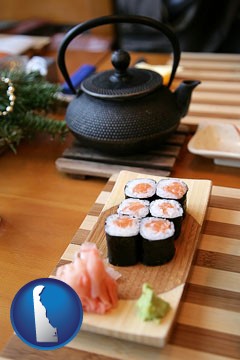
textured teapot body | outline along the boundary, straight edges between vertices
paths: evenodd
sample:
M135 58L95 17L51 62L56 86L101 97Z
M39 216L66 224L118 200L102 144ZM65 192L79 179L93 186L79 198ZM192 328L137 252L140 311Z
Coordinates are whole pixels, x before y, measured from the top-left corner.
M80 140L83 145L93 147L103 151L128 154L128 153L144 151L147 148L158 146L166 139L168 134L174 131L178 126L181 118L181 114L173 95L167 87L163 86L157 90L145 96L127 100L104 100L92 97L87 94L82 93L69 104L66 115L66 121L69 128L76 137Z

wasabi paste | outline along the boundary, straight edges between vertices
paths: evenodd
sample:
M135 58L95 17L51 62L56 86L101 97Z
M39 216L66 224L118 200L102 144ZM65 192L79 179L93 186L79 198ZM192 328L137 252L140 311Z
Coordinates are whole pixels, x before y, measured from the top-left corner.
M144 283L142 287L142 293L140 297L137 302L137 306L139 311L139 316L145 321L153 320L157 320L160 322L161 320L167 313L170 309L170 307L169 303L158 297L154 292L152 288L149 284L145 283Z

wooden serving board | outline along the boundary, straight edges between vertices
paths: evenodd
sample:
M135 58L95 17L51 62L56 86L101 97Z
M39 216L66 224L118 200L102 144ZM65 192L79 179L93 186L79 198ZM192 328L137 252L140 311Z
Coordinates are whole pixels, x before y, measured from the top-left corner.
M150 267L139 264L134 266L124 267L113 267L123 275L118 281L119 287L118 291L119 297L119 306L105 315L100 315L85 313L82 329L93 332L156 346L162 347L166 344L178 307L191 265L198 241L199 234L202 226L206 211L211 188L211 181L207 180L188 180L184 179L189 188L187 199L187 214L184 220L183 227L180 237L175 241L176 253L173 259L168 263L161 266ZM137 174L133 172L123 171L119 174L115 185L94 228L85 240L95 242L105 258L107 255L107 251L104 224L106 217L111 213L116 212L116 208L124 198L124 187L128 180L151 176L144 174ZM144 322L137 316L136 299L141 295L142 284L145 282L149 283L154 289L156 293L169 302L171 306L171 310L160 324L153 322ZM72 260L74 252L77 250L79 245L71 245L64 254L64 259L68 261ZM158 181L161 178L154 176L150 177Z

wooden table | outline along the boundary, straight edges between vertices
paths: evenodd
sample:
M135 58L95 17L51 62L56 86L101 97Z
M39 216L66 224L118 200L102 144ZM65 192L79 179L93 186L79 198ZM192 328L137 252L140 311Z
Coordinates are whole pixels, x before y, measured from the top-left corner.
M97 197L106 184L106 180L95 178L89 178L85 180L72 178L59 173L55 166L55 160L72 141L71 135L64 144L51 141L48 137L39 136L34 141L22 143L16 156L9 151L0 156L0 215L1 219L0 228L0 257L1 297L0 346L4 346L12 333L9 317L9 311L12 300L19 288L33 279L49 276ZM240 169L214 165L212 160L195 156L189 153L185 145L176 164L172 175L177 177L192 178L203 178L212 180L213 185L232 188L239 188ZM209 118L215 120L221 118L225 119L229 118L236 122L240 119L239 101L234 98L227 96L228 105L222 105L217 97L211 98L199 90L197 97L193 101L189 116L185 120L195 126L198 121ZM239 80L230 76L228 67L240 60L235 56L225 60L221 55L211 70L200 74L199 66L207 66L210 60L206 55L192 55L186 54L185 62L193 56L198 59L198 66L191 75L197 78L201 75L203 79L208 75L215 78L211 80L206 80L206 85L216 89L217 94L221 93L221 87L216 87L218 81L234 85L234 93L239 95ZM95 54L79 56L75 52L70 61L71 70L80 65L79 61L95 63L96 58ZM184 346L180 339L179 350L182 358L195 355L199 358L210 359L200 350L200 354L190 351L191 346ZM11 349L15 347L21 352L27 351L24 345L18 340L14 339L18 344L12 342L5 348L4 356L14 358ZM76 350L62 349L63 357L70 355L72 359L83 358L86 354ZM91 335L95 345L94 351L107 355L97 336ZM214 352L213 359L220 359L216 354L235 357L240 354L234 344L234 350L231 354L222 352ZM135 356L141 352L141 346L130 344L126 351L130 351ZM234 200L234 190L224 190L230 202ZM171 346L163 353L164 359L171 358ZM160 63L160 55L155 55L151 58L154 63ZM85 351L91 351L92 344L86 341ZM100 68L105 68L109 62L108 58ZM221 188L215 187L218 197L221 192ZM117 348L122 344L114 342ZM235 199L237 207L239 200ZM238 334L235 340L240 339ZM219 338L219 347L222 342ZM113 351L109 356L114 356Z

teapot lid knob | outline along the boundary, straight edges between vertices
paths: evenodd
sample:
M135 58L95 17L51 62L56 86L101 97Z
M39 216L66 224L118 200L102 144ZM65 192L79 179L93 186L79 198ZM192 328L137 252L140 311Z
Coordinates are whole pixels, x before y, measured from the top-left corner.
M128 52L124 50L120 49L113 52L111 60L112 64L116 70L114 74L111 78L113 81L127 76L127 69L130 63L130 56Z

